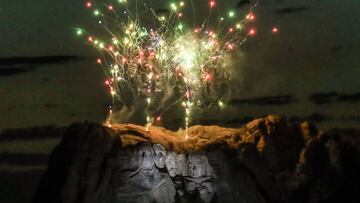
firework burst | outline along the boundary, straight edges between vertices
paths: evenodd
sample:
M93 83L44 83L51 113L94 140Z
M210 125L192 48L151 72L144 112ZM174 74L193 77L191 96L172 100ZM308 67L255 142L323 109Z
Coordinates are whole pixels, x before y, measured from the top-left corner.
M104 32L98 36L89 35L82 29L77 30L78 35L85 35L88 42L97 48L103 56L96 61L105 69L108 78L105 82L115 103L110 111L110 114L117 105L119 109L125 106L132 107L136 102L145 100L146 106L146 118L148 125L161 122L162 114L175 105L181 104L184 108L184 123L186 130L191 123L192 109L197 108L206 108L215 105L221 108L225 105L222 99L226 93L227 82L231 80L231 74L225 62L230 54L239 48L247 39L255 34L256 30L248 26L255 18L252 8L245 14L241 14L236 11L229 11L222 16L213 14L221 12L216 8L218 3L214 0L208 1L204 0L208 15L197 14L193 1L182 1L174 3L170 3L168 9L153 10L151 2L132 0L119 0L107 3L100 1L85 1L85 6L90 9Z

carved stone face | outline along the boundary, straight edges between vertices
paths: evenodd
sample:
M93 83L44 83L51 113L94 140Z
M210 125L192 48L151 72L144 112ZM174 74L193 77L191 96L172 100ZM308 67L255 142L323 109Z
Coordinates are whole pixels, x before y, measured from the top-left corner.
M214 185L210 182L206 182L201 185L203 186L199 188L200 197L203 201L204 202L211 202L213 198L215 193L215 189Z
M158 156L162 156L165 160L165 150L160 146L154 146L149 143L141 143L131 147L132 153L124 150L120 152L122 161L130 161L131 157L135 157L136 163L138 163L136 170L127 171L127 170L111 174L111 183L115 185L116 189L114 195L118 203L119 202L175 202L175 187L169 177L165 178L163 176L155 166L155 162L158 160ZM165 168L165 161L162 162ZM124 162L125 165L130 163ZM157 164L161 164L161 162Z
M186 156L183 154L177 154L174 152L168 152L166 157L165 164L169 174L171 177L175 177L177 175L185 175L187 163L186 165Z
M209 164L206 156L201 154L191 154L188 156L187 163L187 171L185 181L185 185L187 192L192 193L196 191L196 190L199 191L201 199L205 202L211 202L212 199L216 189L212 181L212 180L215 176L212 171L213 171L210 165Z
M172 177L176 177L174 176L178 175L177 158L178 157L176 153L174 152L168 152L168 154L167 154L165 162L166 168L171 178Z
M156 159L157 159L152 147L151 144L147 143L145 143L138 147L137 156L139 159L139 169L142 170L151 170L155 167L154 166Z
M189 155L188 158L187 165L188 163L187 170L188 174L187 175L194 178L210 175L208 174L207 173L207 166L208 168L206 157L202 155Z
M156 156L155 165L159 168L165 168L166 151L165 150L162 145L158 144L155 144L154 146L153 144L153 148Z

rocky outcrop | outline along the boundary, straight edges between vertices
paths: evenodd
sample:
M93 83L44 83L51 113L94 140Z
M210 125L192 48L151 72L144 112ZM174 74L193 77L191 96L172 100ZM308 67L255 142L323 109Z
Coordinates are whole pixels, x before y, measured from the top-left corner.
M174 132L158 127L146 128L129 124L114 125L110 128L91 123L80 123L72 125L65 134L62 141L53 152L50 158L48 169L39 186L33 202L63 202L67 203L116 202L322 202L341 197L344 191L333 185L330 180L333 175L345 187L354 185L348 178L355 180L357 174L350 167L349 160L357 163L353 166L359 168L359 149L351 142L339 138L345 136L338 132L327 134L320 133L309 123L305 123L290 125L282 118L274 115L255 120L239 129L222 128L218 126L194 126L188 129L188 139L185 140L184 131ZM353 149L351 156L344 152L344 145Z

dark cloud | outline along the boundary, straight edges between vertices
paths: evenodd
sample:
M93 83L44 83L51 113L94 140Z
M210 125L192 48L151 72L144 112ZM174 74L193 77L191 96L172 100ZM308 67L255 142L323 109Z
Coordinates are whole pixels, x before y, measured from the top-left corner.
M314 113L306 116L295 116L289 117L289 121L293 122L297 122L308 121L316 123L329 122L333 121L352 122L359 122L360 120L360 116L356 115L339 116L339 117L327 115L328 114L318 113Z
M268 106L278 106L287 105L293 103L297 100L295 96L293 95L278 95L280 96L275 96L263 97L248 99L234 99L229 102L229 104L234 106L238 105L242 105L246 104L249 105Z
M24 140L45 139L62 137L62 136L66 128L65 127L47 126L43 126L41 127L37 127L21 129L7 129L3 130L0 134L0 141Z
M4 58L0 58L0 77L4 77L16 75L26 73L32 71L36 68L40 66L47 65L66 64L75 61L81 60L84 59L78 56L39 56L37 57L16 57Z
M78 56L65 56L67 55L62 56L58 56L54 55L56 56L47 56L27 57L14 57L4 58L0 58L0 66L6 66L25 65L39 65L58 64L63 64L74 61L84 59Z
M31 70L30 68L0 68L0 77L3 77L16 75L20 74L25 73Z
M200 125L218 125L230 127L241 127L242 125L247 123L255 119L254 118L253 116L244 116L242 117L229 120L223 120L207 118L202 118L198 120L196 120L196 124L197 123Z
M241 126L255 119L255 117L251 116L245 116L241 118L238 118L226 121L224 124L226 125L233 126Z
M360 100L360 91L359 93L351 94L340 94L337 99L338 102L359 102Z
M339 95L338 93L334 92L329 92L327 93L316 93L312 94L309 96L309 100L314 103L319 105L324 104L330 103L334 101Z
M46 154L17 154L4 153L0 154L0 163L3 164L15 165L26 166L31 165L29 166L40 165L46 165L48 159L48 155Z
M324 104L333 103L338 102L336 103L345 102L359 102L360 100L360 92L358 93L351 94L343 93L331 92L327 92L329 93L316 93L312 94L309 96L309 100L314 103L319 105Z
M319 113L314 113L307 116L293 116L289 117L289 121L294 122L299 122L308 121L316 123L326 122L328 121L332 121L335 119L325 114Z
M310 10L310 7L285 7L287 8L283 8L275 11L276 13L281 15L288 14L298 13Z
M314 123L319 123L335 121L355 122L359 122L360 120L360 116L352 115L353 116L349 116L335 117L327 114L315 112L313 113L308 115L302 116L296 116L296 115L288 117L284 115L287 119L288 121L293 122L301 122L308 121ZM245 116L229 120L223 120L207 118L203 118L196 121L198 124L203 125L220 125L228 127L240 127L245 124L257 118L257 117L252 116L248 115L250 116Z
M360 120L360 116L352 115L348 116L343 116L338 119L341 121L348 121L359 122Z

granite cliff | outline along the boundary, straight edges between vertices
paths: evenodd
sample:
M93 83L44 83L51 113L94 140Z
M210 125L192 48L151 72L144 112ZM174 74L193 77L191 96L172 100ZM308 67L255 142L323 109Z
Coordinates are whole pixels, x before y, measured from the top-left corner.
M67 129L62 141L55 149L50 157L48 168L39 185L33 202L95 203L102 202L249 202L355 202L360 200L355 189L359 184L360 159L359 134L354 131L335 130L327 133L319 132L313 124L307 122L291 124L281 117L272 115L265 118L257 119L238 129L223 128L218 126L194 126L187 130L189 139L184 140L184 132L174 132L158 127L151 127L147 130L141 126L129 124L114 125L110 128L97 124L87 122L74 124Z

